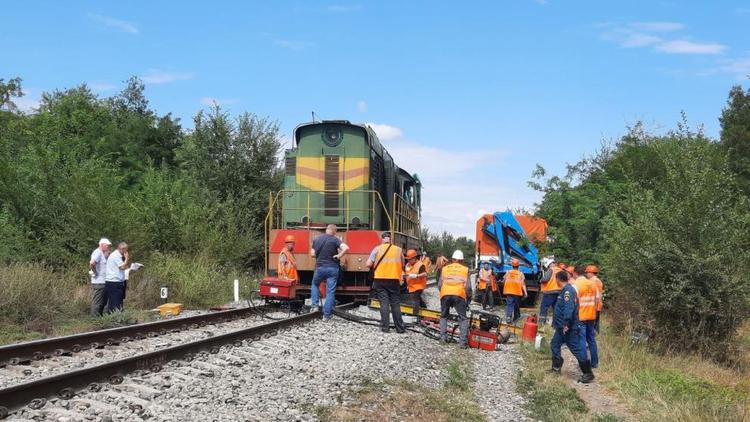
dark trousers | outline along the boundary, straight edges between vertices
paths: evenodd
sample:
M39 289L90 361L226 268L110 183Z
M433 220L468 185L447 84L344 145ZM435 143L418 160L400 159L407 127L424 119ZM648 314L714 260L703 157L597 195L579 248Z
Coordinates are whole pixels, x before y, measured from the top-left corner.
M447 323L451 308L455 309L458 315L460 334L459 343L463 345L467 344L469 325L469 321L466 314L467 306L467 301L461 297L452 295L441 297L441 308L440 331L441 339L447 340Z
M600 317L601 311L597 311L596 315L595 326L595 330L597 334L598 334L600 330L599 326L600 322Z
M91 308L90 312L92 317L101 316L104 310L107 303L106 284L91 284L92 296Z
M540 307L540 314L539 312L540 321L544 322L546 319L548 311L550 308L554 311L554 307L559 295L559 292L554 292L552 293L544 293L543 296Z
M550 346L553 358L561 358L561 347L564 343L573 355L574 355L580 364L588 360L585 346L581 349L580 334L580 327L575 323L564 335L562 328L557 328L551 341Z
M381 330L389 330L390 326L389 315L389 309L393 318L394 324L397 332L402 332L406 330L402 318L400 307L400 284L398 280L376 279L373 283L372 287L376 294L380 303L380 309L381 319L380 324Z
M121 311L123 307L123 303L125 291L125 287L123 282L113 282L107 281L105 284L106 295L108 304L107 305L107 311L108 313L116 310Z
M489 307L493 307L495 303L494 302L494 296L493 292L491 288L487 288L482 291L481 292L481 299L482 307L483 309L487 309Z
M422 297L423 290L418 290L408 294L409 302L413 308L415 314L419 319L419 315L418 313L420 308L427 307Z
M517 320L521 315L520 310L520 306L521 296L510 295L506 295L506 308L505 313L507 322L512 322Z

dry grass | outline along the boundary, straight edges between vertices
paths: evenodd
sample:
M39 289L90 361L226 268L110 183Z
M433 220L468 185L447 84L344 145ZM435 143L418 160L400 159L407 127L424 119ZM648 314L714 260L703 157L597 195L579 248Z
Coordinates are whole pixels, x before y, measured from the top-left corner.
M160 303L159 288L163 285L170 287L170 301L183 303L188 308L201 309L223 304L231 300L233 279L240 279L242 297L249 297L249 291L256 286L255 277L225 270L207 259L180 257L155 254L144 270L134 273L129 281L124 313L95 318L89 317L90 289L85 267L72 271L52 270L41 265L27 264L13 264L0 267L0 344L5 344L104 328L125 323L141 322L149 319L146 311Z
M452 359L446 369L446 383L443 387L431 388L404 380L388 380L379 384L365 379L358 388L344 397L339 397L340 405L330 407L320 406L314 409L317 415L322 421L401 421L406 420L440 422L465 421L469 422L486 420L473 395L473 364L467 358L468 354L459 353L459 357Z
M714 420L731 421L750 421L750 377L739 368L727 368L698 356L684 355L656 355L643 346L631 344L628 338L606 333L599 338L601 364L597 373L598 379L622 400L641 420L698 421ZM747 333L747 327L743 327L743 333Z

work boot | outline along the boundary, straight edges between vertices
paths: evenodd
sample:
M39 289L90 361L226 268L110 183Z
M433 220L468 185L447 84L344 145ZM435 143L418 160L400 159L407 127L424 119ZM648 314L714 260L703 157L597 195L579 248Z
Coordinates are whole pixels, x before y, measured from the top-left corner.
M560 358L552 357L552 363L551 372L552 372L559 375L561 373L561 369L563 365L564 361L564 360L561 356Z
M578 380L579 383L587 384L592 382L595 378L591 368L591 364L589 360L579 363L579 366L583 373Z

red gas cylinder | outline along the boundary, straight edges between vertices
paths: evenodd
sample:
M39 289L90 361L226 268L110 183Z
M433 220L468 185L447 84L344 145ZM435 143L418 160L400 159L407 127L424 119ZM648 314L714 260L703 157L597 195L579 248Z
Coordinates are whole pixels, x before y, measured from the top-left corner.
M538 330L537 319L536 314L528 316L523 328L522 335L522 340L529 342L534 342Z

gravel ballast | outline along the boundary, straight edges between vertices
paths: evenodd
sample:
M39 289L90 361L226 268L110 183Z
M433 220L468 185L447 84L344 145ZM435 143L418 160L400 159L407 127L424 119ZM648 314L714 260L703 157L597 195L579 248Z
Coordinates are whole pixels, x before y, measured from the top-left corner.
M223 420L272 421L317 421L316 407L346 405L349 395L365 382L383 382L389 380L404 380L431 387L440 387L446 384L446 368L458 345L440 345L437 341L415 332L383 334L374 326L364 325L334 317L330 322L314 321L282 331L278 335L242 344L238 347L224 346L218 354L197 355L192 361L172 361L159 372L129 374L120 385L103 384L100 392L84 391L71 400L51 400L40 410L25 409L12 417L20 420L97 421L147 420L152 421ZM474 362L476 378L476 397L488 420L526 420L522 398L515 391L515 381L520 362L516 352L510 345L497 352L470 350Z

